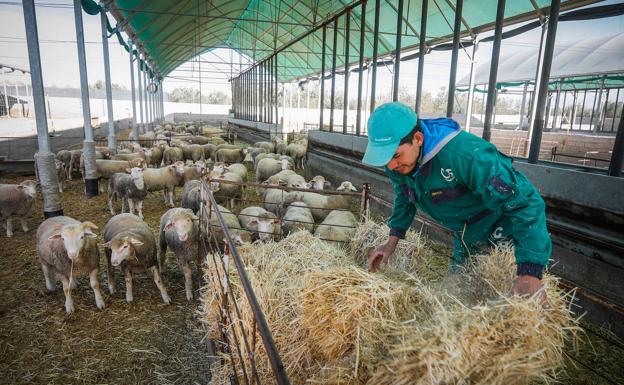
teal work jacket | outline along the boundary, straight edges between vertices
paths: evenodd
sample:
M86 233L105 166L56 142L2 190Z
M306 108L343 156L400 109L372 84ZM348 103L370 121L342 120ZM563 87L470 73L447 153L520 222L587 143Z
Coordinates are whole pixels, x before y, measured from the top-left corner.
M513 242L518 274L527 274L541 278L542 268L547 265L552 249L552 243L546 227L545 203L535 188L524 175L512 167L512 158L500 153L494 145L474 135L461 130L458 124L450 119L419 120L424 139L418 164L412 175L403 175L386 168L394 189L394 207L388 222L391 234L403 239L418 209L454 233L453 266L464 264L468 255L500 239L509 239Z

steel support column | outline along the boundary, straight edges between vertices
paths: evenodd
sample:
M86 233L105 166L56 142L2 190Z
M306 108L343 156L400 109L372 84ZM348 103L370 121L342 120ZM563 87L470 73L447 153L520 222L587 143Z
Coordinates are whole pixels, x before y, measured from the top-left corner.
M544 63L541 72L539 90L537 96L535 116L530 144L529 155L528 159L529 163L537 163L539 157L542 135L542 131L544 127L544 110L548 87L548 82L552 63L559 12L560 0L551 0L550 16L548 22L548 28L544 52Z
M427 24L428 4L428 0L422 0L421 20L421 24L419 44L419 56L418 65L417 82L417 86L415 106L416 112L420 112L421 103L422 95L422 88L424 69L424 62L426 47L426 34Z
M468 99L467 103L466 114L465 130L470 133L472 115L474 94L475 82L476 70L475 72L476 58L476 54L478 50L479 42L478 38L476 36L473 42L473 48L471 60L470 78L469 85Z
M112 100L112 89L111 84L110 63L108 41L108 36L106 26L107 20L106 11L103 7L100 12L101 24L101 28L103 53L105 81L107 105L108 127L108 147L111 149L115 149L116 145L114 123Z
M375 0L375 11L373 47L372 70L371 90L370 97L370 106L369 110L371 114L375 108L376 102L375 100L376 96L376 85L377 69L378 47L379 25L380 9L380 0Z
M325 92L324 83L324 77L326 53L326 42L327 28L327 24L323 24L322 41L322 50L320 80L320 91L319 95L320 105L319 130L323 130L324 118L324 96Z
M463 0L457 0L455 11L455 17L453 33L452 54L449 80L448 95L446 117L452 118L454 107L454 100L456 84L456 78L458 55L460 37L461 27L461 21L463 4Z
M392 101L398 101L399 87L400 65L400 59L401 43L403 24L402 25L403 17L403 8L404 0L398 0L397 21L396 44L395 50L394 67L394 73L393 88Z
M43 209L45 218L63 215L58 186L58 181L54 163L54 155L50 151L43 82L41 66L37 24L34 0L23 0L22 2L29 61L33 102L35 110L35 118L37 130L38 148L35 158L44 202ZM7 100L5 91L5 101Z
M365 34L366 16L366 5L368 1L364 0L361 5L360 31L359 54L359 63L358 86L357 108L356 117L356 122L355 133L357 136L361 135L361 117L362 107L363 75L364 53Z
M79 69L81 88L81 97L84 127L84 135L83 150L85 174L85 190L87 198L97 196L99 191L98 186L98 179L95 162L95 143L93 140L93 132L91 124L91 119L88 84L86 59L84 41L84 33L82 19L82 9L80 0L74 0L74 10Z
M336 69L337 47L338 23L338 18L334 18L334 30L332 50L332 61L331 76L330 109L330 114L329 131L333 133L334 125L334 119L335 97Z
M144 127L145 119L144 121L143 106L143 97L142 76L143 78L142 69L142 55L137 51L137 70L138 86L137 91L138 89L139 107L139 116L138 133L145 133Z
M130 67L131 84L130 85L131 89L132 101L132 128L130 136L130 139L137 140L138 138L138 127L137 123L136 102L135 75L134 77L134 56L133 41L130 39L128 42L129 49Z
M279 102L278 95L279 97L278 90L278 57L277 52L274 56L275 60L274 65L275 87L275 121L278 126L280 124L278 110L278 100Z
M6 82L6 72L4 66L2 69L3 80L4 96L4 101L6 112L7 118L10 118L10 111L9 106L7 89Z
M485 141L490 141L491 137L492 115L496 97L496 84L501 41L502 37L502 31L504 19L505 0L498 0L496 21L493 45L489 79L484 123L482 137ZM451 114L452 112L452 105L451 107Z
M343 134L347 133L348 116L349 108L349 64L350 26L351 11L349 9L345 15L345 62L344 86L343 99Z

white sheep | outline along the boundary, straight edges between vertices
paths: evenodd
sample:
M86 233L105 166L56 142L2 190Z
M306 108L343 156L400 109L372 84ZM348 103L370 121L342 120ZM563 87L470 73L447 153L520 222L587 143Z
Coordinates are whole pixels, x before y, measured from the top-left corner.
M26 219L37 196L36 188L37 182L33 180L27 180L17 184L0 184L0 221L5 221L6 233L7 237L12 237L13 234L11 218L15 216L19 218L22 228L25 233L29 231L26 221Z
M263 201L263 208L271 212L277 216L281 217L283 202L284 204L284 200L289 193L281 189L268 188L264 190Z
M98 227L90 222L86 221L82 223L72 218L63 216L49 218L42 222L37 231L37 255L43 271L47 291L55 291L55 280L61 280L65 297L65 309L67 313L71 313L75 310L71 293L71 289L76 286L76 278L88 275L90 280L90 285L94 293L97 308L103 309L105 304L100 291L99 274L99 252L96 241L96 235L92 232Z
M290 204L286 211L282 220L282 227L285 234L287 235L296 231L304 230L312 233L314 229L314 218L311 211L304 202L297 201Z
M128 202L129 212L133 214L137 211L140 218L143 219L142 207L143 201L147 194L143 177L144 169L136 167L126 171L129 173L117 173L112 176L109 182L108 195L108 203L111 215L115 215L113 205L114 201L118 198L122 199L122 212L125 212L125 204Z
M340 210L332 210L315 231L314 235L319 238L325 240L339 242L348 242L355 237L357 220L352 212Z
M295 162L295 166L305 170L306 154L306 147L300 144L295 143L291 143L286 147L286 151L287 155L291 156Z
M302 188L307 188L308 186L307 182L306 182L305 178L300 175L296 174L292 174L294 175L290 175L286 180L286 183L287 187Z
M243 196L243 185L242 187L243 180L238 173L226 172L221 174L213 170L210 175L210 188L217 202L220 203L226 202L230 208L233 208L237 200L242 200ZM227 183L221 183L221 181L235 182L237 184Z
M275 240L281 236L281 220L273 213L268 211L261 207L255 206L250 206L241 210L238 216L240 222L243 228L251 232L254 239L259 239L260 241Z
M317 193L309 192L292 191L287 193L283 199L283 206L285 207L296 201L302 201L306 203L311 210L316 221L323 221L330 211L338 209L348 209L351 203L350 197L339 195L325 195Z
M190 209L196 214L199 212L201 204L201 190L202 182L198 180L192 180L185 183L181 195L181 207Z
M259 161L256 170L256 182L260 183L266 180L270 177L280 172L280 171L290 169L290 163L286 160L279 161L274 159L266 158Z
M220 162L229 163L238 163L242 162L245 158L247 151L246 149L238 149L240 148L232 149L223 148L216 151L216 160Z
M222 216L231 236L233 241L236 245L240 245L250 243L252 239L251 235L247 230L243 229L237 216L225 207L218 205L218 209ZM210 239L214 246L223 252L225 243L225 234L218 220L214 207L209 208L209 214L210 222L205 227L209 228L211 235Z
M329 182L323 176L319 175L317 175L312 178L308 183L307 187L311 189L320 190L324 190L327 186L328 188Z
M157 259L156 240L148 225L135 215L124 213L115 216L108 221L104 228L104 244L108 267L107 272L110 293L115 294L116 286L113 274L114 267L120 266L124 273L126 288L126 301L129 303L133 301L132 273L148 270L152 273L154 281L160 292L164 303L170 304L171 300L162 281Z
M159 245L157 258L160 270L162 271L162 263L165 259L167 248L169 248L173 251L177 258L178 265L184 274L186 298L190 301L193 299L192 288L192 272L189 262L193 260L197 261L199 268L200 262L198 246L199 235L198 218L190 209L180 208L172 208L161 216L159 235Z
M175 162L174 164L155 169L144 169L143 176L147 191L151 192L163 190L165 205L174 206L175 187L183 183L185 170L183 162Z

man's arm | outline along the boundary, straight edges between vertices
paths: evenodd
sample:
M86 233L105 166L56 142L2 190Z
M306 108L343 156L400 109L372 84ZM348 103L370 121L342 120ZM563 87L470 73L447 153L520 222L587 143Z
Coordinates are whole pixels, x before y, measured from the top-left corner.
M394 194L394 200L392 212L390 217L388 220L388 225L390 228L390 236L394 236L400 239L404 239L406 232L410 227L416 212L416 207L409 199L401 186L402 180L390 171L386 170L393 186ZM408 188L405 184L403 188Z

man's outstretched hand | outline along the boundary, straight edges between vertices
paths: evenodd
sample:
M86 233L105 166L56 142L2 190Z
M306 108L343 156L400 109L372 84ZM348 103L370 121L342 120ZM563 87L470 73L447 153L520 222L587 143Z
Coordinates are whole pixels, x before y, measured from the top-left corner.
M389 240L384 244L378 247L372 251L368 258L368 271L373 273L379 270L384 270L388 263L389 258L394 252L399 239L393 236L390 236Z
M541 280L533 276L529 275L519 275L514 282L511 291L511 295L518 295L522 296L527 295L532 296L537 293L537 295L543 308L548 308L548 303L546 291L544 289Z

